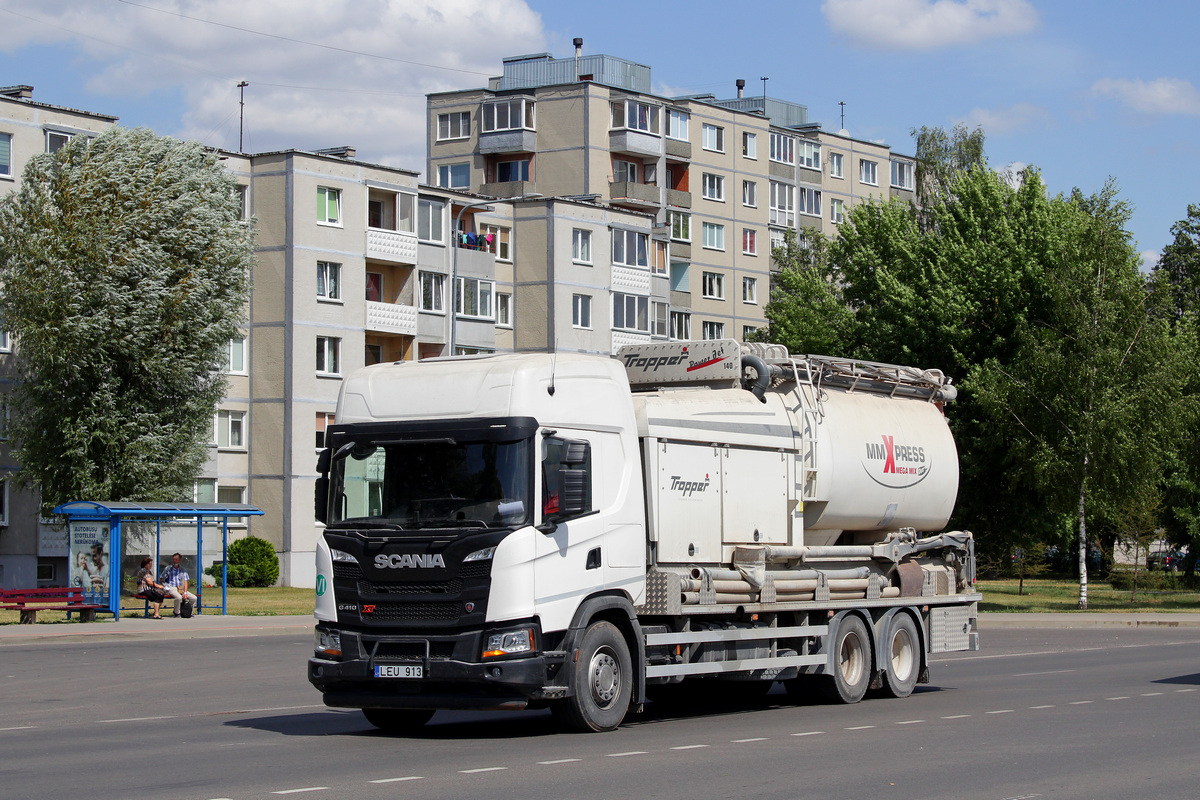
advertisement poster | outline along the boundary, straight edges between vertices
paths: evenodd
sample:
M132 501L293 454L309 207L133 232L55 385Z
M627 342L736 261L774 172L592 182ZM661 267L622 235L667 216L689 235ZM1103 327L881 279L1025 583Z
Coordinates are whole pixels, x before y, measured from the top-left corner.
M110 558L110 524L106 521L71 521L69 535L70 548L69 559L70 582L72 586L82 587L86 601L109 606Z

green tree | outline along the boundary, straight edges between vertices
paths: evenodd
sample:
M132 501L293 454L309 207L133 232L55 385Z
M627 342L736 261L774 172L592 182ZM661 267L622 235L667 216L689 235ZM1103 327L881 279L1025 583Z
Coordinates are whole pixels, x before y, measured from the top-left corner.
M1200 204L1189 204L1186 218L1175 223L1170 229L1174 240L1164 248L1154 271L1165 279L1170 288L1172 302L1177 316L1181 317L1188 312L1200 313Z
M794 231L787 230L783 244L773 248L772 257L776 270L772 277L771 299L764 311L770 325L757 334L756 340L786 345L791 353L840 355L848 352L854 340L854 314L846 305L837 273L831 267L828 256L830 241L817 230L807 230L800 241Z
M916 145L916 184L917 202L920 207L927 208L936 200L953 194L953 184L960 173L986 166L985 149L985 135L981 126L970 130L964 123L958 123L950 132L940 127L923 127L910 129Z
M1093 197L1077 192L1051 202L1051 252L1045 262L1044 299L1017 327L1015 355L1006 362L989 358L973 373L970 386L998 425L1004 426L1017 456L1014 466L1025 472L1050 513L1074 512L1076 520L1081 609L1087 609L1088 553L1095 532L1089 537L1088 522L1096 518L1112 523L1118 513L1154 491L1182 420L1183 392L1188 371L1164 313L1154 305L1164 302L1165 292L1148 291L1138 269L1138 259L1125 226L1131 212L1111 183Z
M36 157L26 167L19 189L0 204L0 313L15 338L19 379L10 397L10 436L23 469L14 476L21 484L41 487L44 506L82 498L153 501L186 499L205 458L214 408L224 393L225 380L219 370L228 341L235 335L246 302L253 251L250 229L241 221L234 180L202 146L158 136L149 131L114 128L91 141L80 135L55 153Z

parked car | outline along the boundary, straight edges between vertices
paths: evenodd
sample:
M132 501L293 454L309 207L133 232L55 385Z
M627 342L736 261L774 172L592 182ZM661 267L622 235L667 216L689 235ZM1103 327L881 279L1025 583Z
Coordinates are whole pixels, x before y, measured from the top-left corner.
M1179 550L1162 550L1148 554L1146 564L1148 570L1153 570L1160 569L1166 571L1176 572L1180 570L1184 557L1184 553Z

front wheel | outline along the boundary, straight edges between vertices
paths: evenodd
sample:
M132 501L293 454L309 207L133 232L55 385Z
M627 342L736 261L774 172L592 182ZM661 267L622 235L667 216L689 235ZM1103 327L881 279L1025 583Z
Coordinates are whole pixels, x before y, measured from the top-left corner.
M583 732L596 732L612 730L619 726L629 708L633 676L629 649L620 631L612 623L601 621L592 624L585 632L578 650L578 658L573 665L572 684L575 692L572 696L555 702L552 708L555 718L568 729Z
M870 683L872 668L872 654L871 638L865 625L859 617L850 614L840 620L831 649L834 656L834 674L823 676L823 692L829 701L849 704L858 703L864 696Z
M375 727L385 732L399 734L411 733L422 727L431 719L435 711L426 709L363 708L362 712L369 723Z

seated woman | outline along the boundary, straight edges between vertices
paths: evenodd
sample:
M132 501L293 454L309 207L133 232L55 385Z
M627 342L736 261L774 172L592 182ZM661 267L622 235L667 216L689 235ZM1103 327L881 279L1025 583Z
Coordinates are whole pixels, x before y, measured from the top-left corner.
M142 560L140 569L137 574L137 594L141 595L151 602L154 607L153 619L162 619L160 612L162 604L165 598L164 587L154 580L154 572L149 568L153 561L151 557L147 556Z

